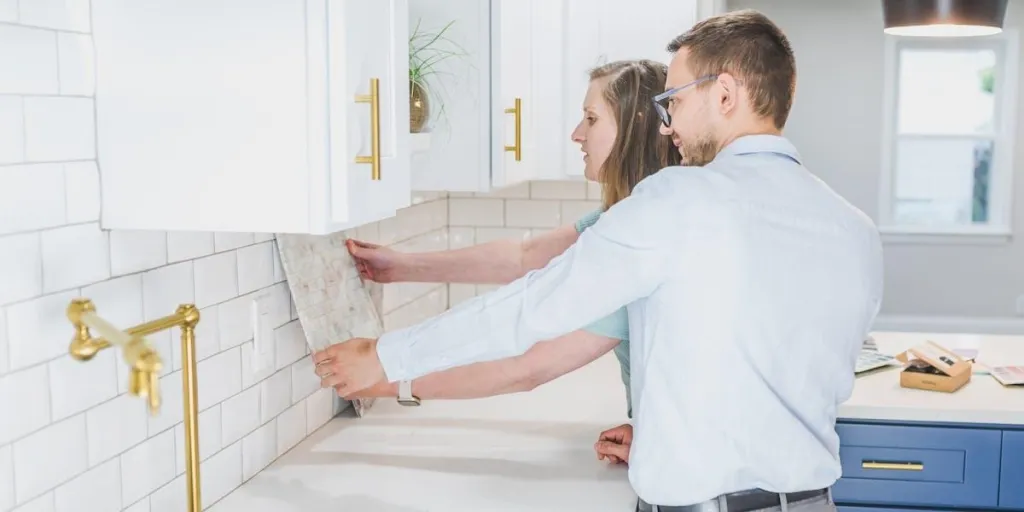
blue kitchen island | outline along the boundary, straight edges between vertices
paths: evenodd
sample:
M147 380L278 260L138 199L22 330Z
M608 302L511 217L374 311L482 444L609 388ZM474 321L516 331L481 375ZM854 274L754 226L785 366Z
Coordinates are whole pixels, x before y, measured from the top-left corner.
M970 382L956 392L948 393L902 388L899 382L899 366L877 370L858 377L852 397L840 408L838 422L843 475L832 491L841 511L848 512L975 510L1024 510L1024 387L1005 387L989 375L974 374ZM879 350L892 355L929 340L950 348L973 348L978 350L978 370L985 366L1024 365L1024 336L1008 336L908 333L873 333Z

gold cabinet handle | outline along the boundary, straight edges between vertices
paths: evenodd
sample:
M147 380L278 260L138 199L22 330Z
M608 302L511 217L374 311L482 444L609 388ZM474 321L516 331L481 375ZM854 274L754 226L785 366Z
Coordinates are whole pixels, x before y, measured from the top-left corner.
M370 93L365 95L356 95L355 100L356 103L366 103L370 104L371 112L371 154L368 156L356 156L355 162L358 164L371 164L371 180L381 180L380 139L380 131L379 78L370 78Z
M515 143L511 146L505 146L505 152L510 151L514 152L514 157L516 161L521 161L522 152L521 133L522 101L518 96L514 101L514 107L505 109L505 113L514 115L514 121Z
M862 468L866 470L890 470L913 471L922 471L924 468L924 464L917 462L890 462L862 461Z

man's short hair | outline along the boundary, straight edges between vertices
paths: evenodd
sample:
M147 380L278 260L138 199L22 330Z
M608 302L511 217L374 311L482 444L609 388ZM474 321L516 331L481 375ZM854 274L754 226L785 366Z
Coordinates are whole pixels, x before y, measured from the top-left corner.
M781 130L786 123L791 107L795 90L796 74L795 59L789 41L780 29L764 15L754 10L746 9L726 13L703 20L669 43L667 50L673 54L684 48L688 51L688 64L696 77L728 72L743 82L749 92L749 98L756 113L772 120L776 128Z

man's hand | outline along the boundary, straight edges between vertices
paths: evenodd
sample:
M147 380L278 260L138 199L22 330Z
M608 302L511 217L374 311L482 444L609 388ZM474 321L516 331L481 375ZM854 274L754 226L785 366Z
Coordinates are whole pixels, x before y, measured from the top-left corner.
M599 439L594 448L598 455L599 460L607 459L611 462L617 464L628 463L630 447L633 439L633 428L631 424L624 424L617 427L604 431L599 435Z
M378 358L376 349L377 339L361 338L354 338L343 342L332 345L324 350L314 353L313 358L316 365L315 370L316 374L321 377L321 388L334 387L339 396L345 397L372 386L386 379L386 375Z
M353 258L357 269L362 279L380 283L386 283L395 282L403 279L402 274L405 266L403 254L386 247L352 239L347 239L346 247Z

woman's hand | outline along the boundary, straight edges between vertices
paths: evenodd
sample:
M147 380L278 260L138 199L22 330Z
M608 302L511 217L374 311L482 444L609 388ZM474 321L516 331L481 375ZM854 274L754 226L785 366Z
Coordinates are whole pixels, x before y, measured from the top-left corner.
M405 264L403 254L386 247L349 238L346 242L346 247L353 258L357 269L362 279L380 283L389 283L401 281Z
M595 451L597 452L599 461L607 458L610 462L617 464L628 463L630 447L633 439L633 428L631 424L624 424L619 426L605 431L600 434L598 442L595 443Z

